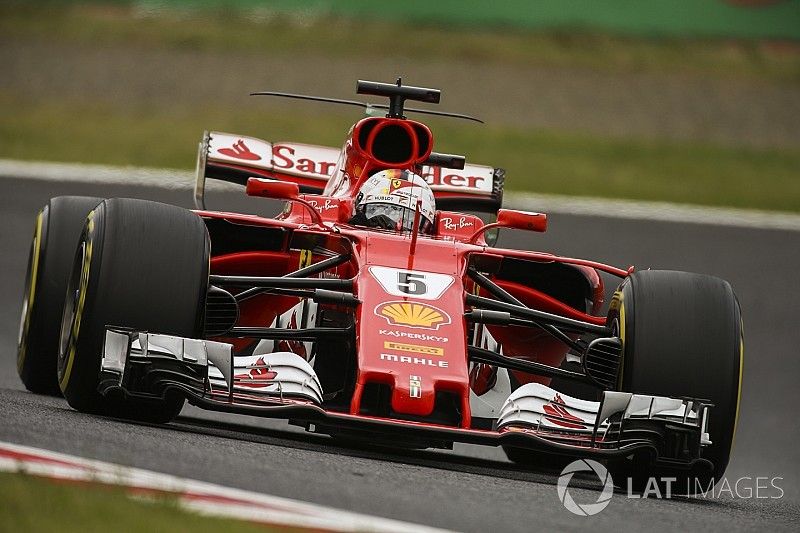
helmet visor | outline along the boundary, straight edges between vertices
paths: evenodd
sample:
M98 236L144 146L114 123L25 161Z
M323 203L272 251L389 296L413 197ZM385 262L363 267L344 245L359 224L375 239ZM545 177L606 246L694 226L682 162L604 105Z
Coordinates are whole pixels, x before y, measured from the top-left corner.
M378 216L383 214L395 222L395 230L411 231L414 223L415 210L405 207L392 204L382 203L372 203L364 206L364 213L367 218ZM432 226L432 222L420 213L420 233L427 233Z

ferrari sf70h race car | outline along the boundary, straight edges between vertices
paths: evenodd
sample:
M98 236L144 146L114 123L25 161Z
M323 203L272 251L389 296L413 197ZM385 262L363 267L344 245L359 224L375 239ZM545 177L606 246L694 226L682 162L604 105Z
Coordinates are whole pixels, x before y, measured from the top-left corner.
M740 307L729 283L715 277L676 271L622 269L588 260L494 246L490 234L499 228L545 232L547 215L501 208L505 175L503 169L466 163L464 157L434 152L431 129L405 113L449 114L405 107L406 100L439 103L440 91L394 83L358 81L357 93L388 98L388 105L338 101L367 107L367 116L352 126L341 149L287 142L272 143L241 135L207 132L199 146L194 210L134 198L54 197L37 215L25 288L18 351L18 372L29 391L62 395L78 411L153 422L169 422L187 402L203 409L285 419L312 432L384 446L449 448L456 442L501 446L512 461L524 465L550 465L577 458L592 458L641 485L650 475L699 480L706 486L723 475L731 452L739 405L743 348ZM273 218L205 209L204 193L206 178L243 184L248 195L285 201L285 209ZM604 278L619 286L604 305ZM316 100L332 99L276 93L260 93Z

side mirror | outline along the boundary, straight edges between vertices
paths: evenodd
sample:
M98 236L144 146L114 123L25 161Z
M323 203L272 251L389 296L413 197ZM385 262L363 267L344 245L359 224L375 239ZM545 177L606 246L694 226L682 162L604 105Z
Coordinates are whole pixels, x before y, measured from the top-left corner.
M246 187L246 194L252 196L269 198L279 200L297 200L299 197L299 187L296 183L260 178L254 178L252 177L248 179Z
M315 226L324 229L324 225L319 211L309 202L300 196L299 185L295 183L263 178L256 178L252 177L247 180L246 193L250 196L263 197L278 200L284 200L296 202L305 206L308 211Z
M485 225L473 234L467 242L475 244L478 237L488 230L503 227L530 231L543 232L547 230L547 215L543 213L530 212L505 209L499 209L497 213L497 219L494 223Z
M540 232L545 232L547 228L547 214L532 212L504 209L499 209L497 216L497 223L499 227L505 227L524 230Z

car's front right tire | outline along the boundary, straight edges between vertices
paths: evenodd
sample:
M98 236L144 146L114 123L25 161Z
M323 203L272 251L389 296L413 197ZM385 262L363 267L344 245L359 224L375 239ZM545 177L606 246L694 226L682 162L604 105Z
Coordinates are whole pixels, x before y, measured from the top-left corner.
M180 413L184 398L169 396L145 400L117 395L103 396L98 391L100 366L106 326L121 326L136 330L202 339L205 301L208 285L210 245L206 226L199 216L182 208L150 201L131 199L110 199L101 203L89 215L79 243L70 277L62 322L58 363L59 387L70 405L80 411L132 419L159 422L169 421Z

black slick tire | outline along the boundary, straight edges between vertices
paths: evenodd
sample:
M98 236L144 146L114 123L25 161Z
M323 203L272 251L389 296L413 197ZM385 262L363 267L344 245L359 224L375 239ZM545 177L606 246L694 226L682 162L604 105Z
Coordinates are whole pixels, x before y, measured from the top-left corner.
M706 275L675 271L646 270L634 273L623 282L612 301L609 320L616 327L623 342L623 357L620 389L628 392L676 397L685 397L709 400L714 404L709 413L709 433L712 444L701 449L701 457L713 463L713 470L693 480L695 486L705 488L722 477L729 462L736 428L741 392L743 360L743 330L740 306L730 284L722 279ZM688 493L694 492L690 483Z
M61 319L66 290L76 247L89 212L103 200L99 198L75 196L53 197L37 214L30 251L23 296L17 355L17 369L24 386L30 391L35 393L60 396L56 369L57 365Z
M153 422L167 422L179 413L184 401L180 395L148 400L116 396L103 396L98 393L99 371L106 326L121 326L135 330L194 338L203 338L203 314L208 285L210 242L205 225L199 216L182 208L150 201L131 199L110 199L101 203L89 215L76 251L68 288L70 294L64 307L58 364L59 386L69 404L79 411Z

